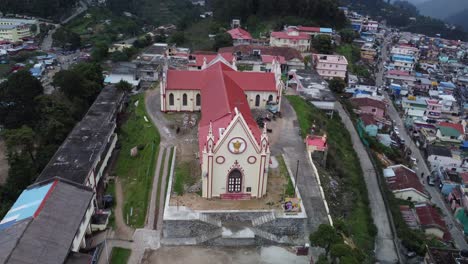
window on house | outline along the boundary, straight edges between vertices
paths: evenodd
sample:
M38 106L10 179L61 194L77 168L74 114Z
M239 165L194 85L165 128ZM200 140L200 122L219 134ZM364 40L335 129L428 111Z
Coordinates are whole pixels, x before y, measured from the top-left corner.
M256 107L260 106L260 95L257 94L255 100L255 105Z
M372 108L372 112L376 112L376 111L375 107L373 110Z
M174 105L174 96L171 92L169 95L169 105L172 106Z
M196 96L196 106L200 106L201 104L201 96L202 95L198 94Z
M269 102L273 101L273 95L269 95L268 99L268 103Z
M187 94L184 93L183 96L183 106L187 106Z

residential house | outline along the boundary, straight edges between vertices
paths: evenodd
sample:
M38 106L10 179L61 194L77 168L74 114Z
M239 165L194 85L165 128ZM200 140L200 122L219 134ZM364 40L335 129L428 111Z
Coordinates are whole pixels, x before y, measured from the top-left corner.
M331 28L316 27L300 26L290 26L286 28L286 30L290 29L292 30L296 30L302 33L305 33L313 37L317 36L318 35L330 35L330 37L333 33L333 29Z
M426 203L425 203L415 205L415 210L421 227L424 231L426 235L434 236L439 239L443 241L450 241L451 237L450 233L447 228L446 224L437 209L431 205Z
M459 123L456 124L447 122L440 122L437 126L437 131L436 135L438 140L444 142L448 142L459 143L463 141L464 139L465 130L463 125Z
M368 19L367 19L362 22L362 31L375 32L377 32L378 31L379 23L376 21Z
M390 166L384 169L384 174L387 184L392 191L396 198L411 201L416 203L425 202L430 200L429 196L416 173L416 172L405 166L406 165L398 165Z
M346 78L348 61L345 56L339 55L315 54L313 54L313 66L317 73L325 79L339 78L344 80Z
M138 79L137 70L137 65L133 63L129 63L127 62L125 63L120 63L114 67L109 75L105 77L104 83L107 84L116 84L120 82L121 81L125 81L130 84L134 87L138 87L140 83L140 79Z
M415 63L416 62L414 57L409 55L402 55L396 54L398 55L392 55L391 58L394 66L396 70L398 70L409 71L409 72L413 71L413 70Z
M403 84L407 85L412 86L414 85L416 81L416 77L410 74L411 73L407 71L397 70L390 70L386 73L385 77L388 83L392 83Z
M129 49L133 47L133 45L132 44L120 43L115 43L110 46L108 50L109 53L113 53L117 51L123 52L125 49Z
M448 148L440 146L432 145L426 146L427 156L427 160L430 165L430 170L442 169L450 169L462 166L462 162L460 158L452 155L452 152Z
M428 118L433 119L437 119L441 118L442 108L442 104L439 103L439 100L432 99L428 99L427 101L426 99L427 105L427 109L426 113Z
M227 32L231 37L233 41L233 45L235 46L240 45L246 45L251 44L253 38L249 32L239 27L237 27L232 29L227 31Z
M362 45L360 50L361 58L361 59L366 61L369 62L374 62L377 56L377 50L372 43L366 43Z
M353 98L349 100L355 105L356 105L360 113L369 114L373 115L376 118L380 119L384 119L386 115L386 107L385 103L379 100L377 100L369 98Z
M441 248L427 247L426 254L424 258L424 264L464 264L468 263L468 255L467 257L465 253L463 253L458 249Z
M306 52L310 50L311 42L311 36L308 34L295 29L289 28L284 31L275 32L271 32L270 37L270 46L277 47L288 47L293 48L301 52Z
M405 113L409 110L419 110L426 111L427 109L427 99L429 98L421 97L409 96L408 97L404 97L401 101L402 107L405 111Z
M362 122L361 124L366 132L369 136L376 137L379 129L378 122L375 120L374 115L364 113L359 115L360 121Z
M250 61L253 57L257 58L258 64L264 64L261 60L261 55L268 55L278 57L284 57L286 64L282 66L282 71L286 72L293 69L304 69L305 67L302 55L299 51L293 48L285 47L272 47L268 46L248 45L239 45L237 46L220 48L218 52L221 54L230 53L236 56L238 64L244 64L248 61Z

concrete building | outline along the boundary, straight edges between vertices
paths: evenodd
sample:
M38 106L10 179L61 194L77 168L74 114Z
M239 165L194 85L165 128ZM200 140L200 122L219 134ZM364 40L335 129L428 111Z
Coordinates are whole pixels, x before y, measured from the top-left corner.
M261 132L249 109L254 108L264 109L269 102L280 104L283 86L279 64L274 64L272 73L244 72L237 72L235 64L233 66L220 55L207 65L203 66L201 71L188 71L166 70L163 74L163 81L161 85L161 111L202 111L202 117L198 126L199 154L201 162L202 180L202 196L206 198L241 199L260 198L266 194L266 184L268 176L268 165L270 152L268 136L265 129Z
M362 45L360 51L361 55L361 59L362 59L368 62L374 62L377 56L377 49L375 49L373 44L371 43L366 43Z
M409 168L404 165L393 165L395 166L390 166L384 169L384 176L386 180L387 184L392 191L396 198L406 200L417 203L425 202L430 200L430 198L415 172Z
M296 30L302 33L305 33L309 35L314 37L318 35L327 35L331 36L333 33L333 29L331 28L316 27L300 26L291 26L287 27L287 30L291 29L292 30Z
M28 263L43 263L60 264L65 262L70 252L76 252L86 246L85 235L91 233L90 222L91 216L94 212L93 198L94 194L91 188L67 181L59 178L55 178L34 184L24 190L0 223L0 262L5 264Z
M289 28L284 31L275 32L271 32L270 37L270 46L277 47L288 47L293 48L301 52L305 52L310 50L311 41L311 37L308 33L301 32L296 29Z
M24 39L30 38L36 36L40 31L39 24L37 20L18 19L8 18L0 18L0 41L16 42L20 42ZM33 25L37 28L33 32L31 29Z
M313 66L317 73L325 79L340 78L344 80L346 77L347 71L347 67L348 63L346 57L339 55L314 54L313 54Z
M241 45L246 45L251 44L253 38L249 32L239 27L236 27L226 32L232 37L234 46Z
M120 82L121 81L125 81L130 84L134 87L138 87L140 83L140 79L138 78L137 69L137 65L133 63L129 63L127 62L125 63L120 63L114 67L109 75L105 78L104 83L107 84L116 84Z

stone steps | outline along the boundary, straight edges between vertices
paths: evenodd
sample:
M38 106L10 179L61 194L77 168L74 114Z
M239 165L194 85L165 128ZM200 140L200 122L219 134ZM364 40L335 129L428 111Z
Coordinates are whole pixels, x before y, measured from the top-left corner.
M271 213L263 215L259 217L252 220L252 226L256 227L275 220L276 218L274 212L271 212Z
M252 230L256 236L260 237L262 238L276 243L280 241L280 240L277 236L272 234L268 232L266 232L257 228L252 228Z
M217 219L216 219L208 214L202 213L200 213L199 216L199 220L206 223L219 227L223 226L222 225L221 221Z
M200 244L205 242L216 238L222 236L223 231L222 230L221 228L218 229L212 232L205 234L203 234L197 237L196 240L196 244Z

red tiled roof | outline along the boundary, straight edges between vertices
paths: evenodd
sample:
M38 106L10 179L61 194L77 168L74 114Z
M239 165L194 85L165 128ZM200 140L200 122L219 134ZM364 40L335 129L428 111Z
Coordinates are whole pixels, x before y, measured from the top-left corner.
M389 70L387 73L387 75L391 75L406 76L410 76L410 73L408 71L398 70Z
M273 73L253 72L238 72L233 70L231 71L225 71L225 74L231 78L243 91L267 91L276 92L276 85L275 78ZM205 84L206 80L204 71L192 71L168 70L167 83L167 90L202 90Z
M401 205L400 204L399 209L403 218L405 222L408 226L409 227L414 229L419 227L417 222L416 217L413 211L409 206L405 205Z
M451 240L451 236L447 229L446 224L442 218L437 210L437 209L430 205L426 204L422 205L416 205L415 208L416 213L418 217L420 223L423 228L435 227L440 229L444 231L444 235L443 239L447 241Z
M327 142L326 137L322 136L316 136L308 135L306 138L306 142L308 146L313 146L317 147L317 149L321 150L325 150L327 146Z
M286 61L284 57L282 56L265 55L261 55L262 61L264 63L272 63L274 58L275 60L281 64L286 64Z
M228 35L229 33L233 39L251 40L252 38L251 34L247 31L241 28L235 28L228 31L227 30Z
M278 32L271 32L271 36L275 38L283 39L296 40L306 40L310 39L310 35L309 35L305 33L296 31L299 34L295 35L291 35L287 33L289 32L280 31ZM291 32L292 30L288 31Z
M406 189L414 189L424 194L427 194L424 187L418 178L415 172L403 166L396 166L392 168L395 174L395 177L387 177L387 183L390 189L394 191Z
M236 114L234 108L237 108L242 115L256 141L260 143L261 132L257 124L252 115L244 92L238 84L233 79L231 73L236 72L222 62L218 62L199 73L203 73L203 85L201 91L201 101L202 116L199 125L199 150L202 151L204 145L205 145L210 123L212 123L213 133L215 137L215 144L220 138L219 128L226 128L232 120Z
M461 134L463 135L464 133L464 129L462 124L458 123L442 122L441 122L437 125L441 126L448 127L452 128L456 130Z
M268 46L248 45L238 45L236 46L219 48L220 53L228 52L232 54L238 52L240 52L245 55L251 55L253 52L253 50L260 50L262 55L282 56L288 61L294 59L298 59L302 61L303 57L299 51L293 48L287 47L274 47Z
M309 32L316 32L320 33L320 27L311 27L303 26L299 26L296 28L300 31Z
M375 125L377 124L377 120L376 122L374 115L370 114L364 114L364 113L359 115L361 119L366 126L371 125Z
M353 103L360 107L365 106L370 106L382 109L383 110L387 109L386 108L386 106L384 102L366 97L362 97L360 98L353 98L351 99L352 103Z

